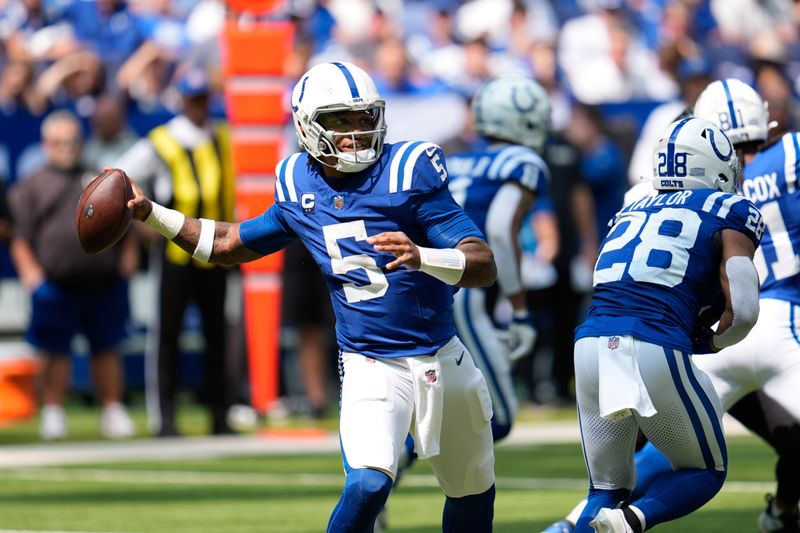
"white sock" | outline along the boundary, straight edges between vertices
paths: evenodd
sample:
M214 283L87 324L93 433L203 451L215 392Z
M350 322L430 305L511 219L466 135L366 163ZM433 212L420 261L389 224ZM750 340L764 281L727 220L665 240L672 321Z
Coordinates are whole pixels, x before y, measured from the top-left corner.
M574 525L578 523L577 522L584 509L588 502L587 498L578 503L578 504L566 517L567 521Z

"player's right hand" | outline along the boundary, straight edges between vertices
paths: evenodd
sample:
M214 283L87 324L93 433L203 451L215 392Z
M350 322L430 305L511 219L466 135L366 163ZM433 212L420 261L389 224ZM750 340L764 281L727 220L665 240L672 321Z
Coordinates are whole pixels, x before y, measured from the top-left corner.
M712 341L715 334L715 331L709 327L705 326L698 326L692 334L692 354L701 354L716 353L718 350L714 346Z
M419 269L421 264L420 252L417 247L405 233L399 231L395 232L383 232L372 236L366 239L367 243L371 244L377 252L392 253L396 259L385 266L386 270L391 270L403 265L408 268L413 269Z
M133 211L133 218L138 220L143 221L149 216L152 210L152 203L146 196L139 186L137 185L135 181L129 178L130 183L134 193L133 199L129 200L126 206Z
M538 334L536 329L529 319L515 319L509 324L508 329L511 336L512 350L509 355L509 358L512 363L528 354L534 347Z

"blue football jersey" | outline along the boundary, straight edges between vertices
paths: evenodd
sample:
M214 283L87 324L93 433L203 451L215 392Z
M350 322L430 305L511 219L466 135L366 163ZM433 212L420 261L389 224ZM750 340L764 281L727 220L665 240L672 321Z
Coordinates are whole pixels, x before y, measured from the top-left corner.
M758 207L762 214L767 229L754 259L761 281L761 297L780 299L800 305L800 216L800 192L797 181L800 170L800 136L796 133L787 133L777 142L756 155L755 159L744 167L743 194Z
M447 188L447 169L442 151L434 144L419 142L385 144L380 160L366 170L341 179L325 178L318 164L304 152L292 155L278 163L275 190L276 203L261 216L243 223L240 232L244 245L262 254L274 252L293 237L299 238L311 253L322 272L331 293L336 320L337 339L341 350L377 357L430 355L456 335L452 314L452 287L426 274L401 267L389 271L384 267L396 258L391 254L377 252L365 239L382 232L403 231L416 245L440 248L453 247L462 239L471 236L484 237L454 201Z
M721 256L721 231L731 229L747 234L757 248L764 229L761 214L753 204L741 196L705 189L661 193L635 202L622 209L615 217L608 235L602 242L594 273L594 293L587 320L576 329L576 339L589 336L630 335L645 341L691 353L690 336L695 327L696 318L701 307L714 300L720 290L719 267Z
M449 156L448 161L448 169L450 174L449 189L455 199L483 232L486 232L486 217L491 203L500 187L507 181L513 181L540 196L546 190L549 179L549 171L546 164L540 156L530 148L524 146L504 144L494 144L482 149Z

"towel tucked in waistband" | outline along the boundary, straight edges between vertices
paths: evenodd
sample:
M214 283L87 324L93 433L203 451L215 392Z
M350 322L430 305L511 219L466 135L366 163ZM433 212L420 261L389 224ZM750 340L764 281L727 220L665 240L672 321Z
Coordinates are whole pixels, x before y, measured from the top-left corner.
M599 406L600 410L600 416L605 419L616 420L630 416L634 410L642 417L649 417L655 415L656 411L640 373L638 362L636 345L640 342L630 336L598 337Z
M415 450L420 459L426 459L438 455L440 451L440 439L442 420L444 394L441 379L441 365L437 355L410 358L409 362L413 380L413 384L415 411L415 421L413 431L415 442Z

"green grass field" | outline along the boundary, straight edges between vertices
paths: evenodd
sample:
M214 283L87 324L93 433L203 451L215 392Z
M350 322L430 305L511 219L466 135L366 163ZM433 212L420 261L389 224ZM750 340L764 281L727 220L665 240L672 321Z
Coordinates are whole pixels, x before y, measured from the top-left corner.
M323 531L343 483L340 460L337 454L306 456L269 456L159 462L136 462L8 469L0 470L0 531L18 530L104 532L236 532L315 533ZM495 531L503 533L536 532L565 513L585 492L585 472L578 443L517 447L501 446L497 451L497 493ZM755 532L755 521L763 506L763 494L773 488L774 453L754 437L730 438L730 471L726 487L713 501L695 515L657 528L661 532ZM390 532L438 532L443 498L426 464L418 464L403 480L402 487L391 496L388 511ZM0 442L23 442L31 439L32 421L16 428L0 430ZM94 424L94 415L77 424L86 435ZM193 414L199 426L202 420Z

